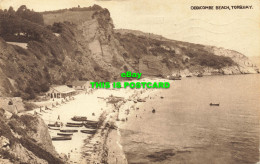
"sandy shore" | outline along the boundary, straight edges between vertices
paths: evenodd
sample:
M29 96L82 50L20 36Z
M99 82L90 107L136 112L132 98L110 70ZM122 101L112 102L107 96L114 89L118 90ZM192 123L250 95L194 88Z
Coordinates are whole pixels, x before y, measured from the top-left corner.
M145 100L154 93L158 89L126 89L123 88L119 89L96 89L93 93L85 94L85 92L75 95L73 100L71 99L62 103L61 99L56 99L43 102L34 103L39 106L47 106L52 110L44 110L44 108L39 108L28 112L34 114L36 111L40 117L48 124L53 123L57 121L63 123L64 126L67 122L74 122L70 119L74 116L86 116L88 120L99 121L103 123L94 135L78 132L73 134L72 140L62 141L53 141L53 144L57 152L62 156L68 158L69 163L109 163L118 163L122 164L127 163L121 144L120 126L122 126L127 122L127 118L131 112L136 109L139 103L135 100L140 99ZM118 97L122 97L124 100L117 103L107 103L107 98L112 95ZM49 132L51 137L55 137L59 131L50 129ZM74 128L63 127L60 129L73 129L82 130L86 127ZM145 79L141 81L163 81L158 79L151 80ZM120 127L118 128L112 128L114 127Z

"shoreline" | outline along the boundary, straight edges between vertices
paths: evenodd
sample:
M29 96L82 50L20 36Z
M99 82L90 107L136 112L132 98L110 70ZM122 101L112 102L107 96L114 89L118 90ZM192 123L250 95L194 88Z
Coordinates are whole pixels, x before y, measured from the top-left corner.
M133 109L139 104L136 100L140 99L144 100L154 93L158 91L158 89L129 89L131 88L123 89L119 89L95 89L93 93L84 94L83 92L73 96L74 98L65 102L50 108L51 110L44 110L38 108L31 111L27 111L26 113L37 114L43 119L46 125L56 122L56 121L61 122L65 125L68 122L74 122L70 119L74 116L87 116L88 120L98 121L102 123L96 133L93 135L84 134L79 132L72 135L72 140L66 141L52 141L55 149L61 157L70 163L93 163L97 162L120 163L128 163L122 147L120 129L127 122L127 118ZM47 103L49 106L61 100L62 99L54 99L44 102L36 102L35 104L40 106ZM144 81L155 81L153 82L165 81L165 79L144 79ZM54 137L58 131L49 129L49 133L51 137ZM85 129L84 127L78 128L73 128L63 127L60 129L76 129L80 130ZM119 98L118 102L109 102L110 99L116 99Z

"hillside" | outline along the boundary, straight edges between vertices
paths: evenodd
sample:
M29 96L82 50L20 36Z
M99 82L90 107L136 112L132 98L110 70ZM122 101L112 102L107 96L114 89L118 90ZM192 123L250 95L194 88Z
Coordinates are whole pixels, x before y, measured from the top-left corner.
M51 138L48 132L48 129L43 120L36 116L26 114L18 116L19 115L13 115L2 109L0 109L0 163L35 163L39 164L56 163L58 164L65 163L59 156L55 151L51 141Z
M184 76L190 74L196 75L202 73L206 75L217 74L226 74L257 73L257 68L252 65L248 58L237 52L220 48L170 40L157 35L128 30L114 30L113 22L108 10L96 5L86 8L76 8L36 13L28 9L24 6L16 11L10 9L7 11L0 11L1 18L0 41L0 96L20 96L24 99L32 99L39 93L47 91L52 84L65 84L75 80L111 81L120 78L120 73L126 71L141 72L145 76L151 76L164 77L179 72ZM27 43L27 48L23 48L9 43L11 42L20 42Z
M260 56L254 56L250 57L250 59L253 63L253 64L259 68L260 68Z

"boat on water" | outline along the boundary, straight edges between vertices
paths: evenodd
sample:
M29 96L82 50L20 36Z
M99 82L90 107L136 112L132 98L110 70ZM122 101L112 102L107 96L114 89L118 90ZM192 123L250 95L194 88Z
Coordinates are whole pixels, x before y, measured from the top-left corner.
M52 137L52 140L56 141L65 140L71 140L72 138L73 137L65 136L59 136L57 137Z
M171 76L170 75L169 80L181 80L181 76Z
M219 106L221 104L217 103L219 104L215 103L216 104L213 103L208 104L211 106Z
M80 130L81 133L91 134L95 134L96 132L96 130Z
M200 73L196 76L198 77L202 77L204 76Z
M57 135L64 136L72 136L74 134L72 133L57 133Z
M87 117L83 116L75 116L72 118L70 118L74 121L87 121Z
M83 125L84 124L78 125L70 124L66 124L66 127L82 127Z
M66 132L71 133L78 132L78 130L71 129L65 130L66 129L61 129L60 132Z

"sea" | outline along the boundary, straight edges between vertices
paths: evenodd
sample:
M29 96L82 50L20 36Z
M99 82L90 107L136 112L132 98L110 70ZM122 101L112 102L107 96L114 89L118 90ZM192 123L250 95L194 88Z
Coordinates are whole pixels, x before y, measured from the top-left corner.
M129 164L148 164L152 163L173 164L254 164L259 162L259 127L260 105L260 74L248 74L246 75L208 76L200 77L183 78L182 80L172 81L170 89L159 89L144 102L137 103L138 108L131 112L127 122L120 128L121 136L121 143ZM215 103L220 106L210 106L209 103ZM152 109L155 109L155 113L152 113Z

